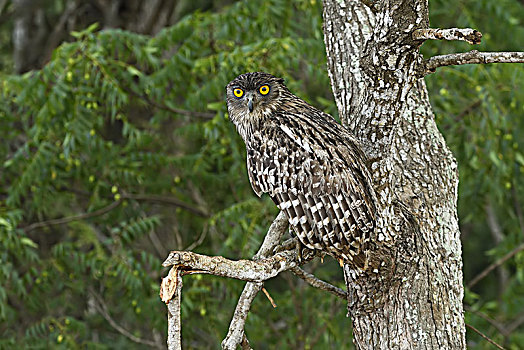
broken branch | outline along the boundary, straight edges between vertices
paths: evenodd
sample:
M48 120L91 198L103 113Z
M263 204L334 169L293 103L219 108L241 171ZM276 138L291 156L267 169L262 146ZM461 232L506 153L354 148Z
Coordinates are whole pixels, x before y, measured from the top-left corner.
M447 29L433 28L426 28L424 29L418 29L412 32L412 38L415 40L454 40L465 41L471 44L480 44L482 35L479 31L469 28L451 28Z
M174 278L175 289L173 294L167 306L168 310L168 335L167 344L169 350L182 350L181 341L181 296L182 284L183 286L181 275L177 269L174 266L170 271L168 278Z

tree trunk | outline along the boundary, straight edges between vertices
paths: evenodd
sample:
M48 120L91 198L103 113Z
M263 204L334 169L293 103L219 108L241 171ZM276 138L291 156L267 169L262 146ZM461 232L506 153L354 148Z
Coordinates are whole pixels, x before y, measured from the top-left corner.
M348 309L352 319L355 345L359 349L466 349L465 328L462 303L463 296L461 247L456 206L458 178L456 161L447 146L435 123L424 80L418 78L423 60L419 52L420 41L414 41L411 35L414 29L427 28L429 24L427 0L387 0L383 2L352 0L324 0L324 30L329 72L336 101L342 121L362 143L373 175L380 208L378 228L375 239L376 245L370 253L370 267L366 272L352 271L348 265L344 268L349 297Z

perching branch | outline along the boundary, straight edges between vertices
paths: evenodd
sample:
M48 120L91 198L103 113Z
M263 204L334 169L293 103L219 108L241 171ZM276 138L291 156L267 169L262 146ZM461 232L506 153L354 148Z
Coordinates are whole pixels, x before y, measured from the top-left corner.
M451 28L447 29L433 28L427 28L423 29L418 29L412 32L412 38L415 40L427 40L431 39L436 40L456 40L465 41L471 44L480 44L482 35L479 31L469 28Z
M186 251L172 251L163 263L164 267L175 265L180 266L183 275L196 273L203 274L208 274L247 281L258 282L262 282L274 277L281 272L297 266L298 262L296 253L292 251L286 251L280 252L269 258L262 259L257 261L249 260L233 260L227 259L221 256L208 256Z
M425 61L423 76L435 72L436 68L453 65L476 64L501 63L524 63L524 52L480 52L476 50L473 50L468 52L434 56Z
M164 262L164 266L174 265L167 277L163 279L160 295L163 301L168 304L169 316L169 336L168 345L169 349L177 349L181 348L180 331L180 310L181 276L185 274L204 273L250 281L246 285L237 305L228 334L222 343L223 349L236 349L237 345L242 344L243 348L249 348L249 342L244 332L244 325L253 300L263 286L263 281L275 276L282 271L294 267L298 263L296 253L292 251L285 251L266 258L275 248L279 243L288 225L287 218L284 212L281 212L274 221L270 227L262 245L255 257L256 261L248 260L233 261L220 257L211 257L188 252L172 251Z

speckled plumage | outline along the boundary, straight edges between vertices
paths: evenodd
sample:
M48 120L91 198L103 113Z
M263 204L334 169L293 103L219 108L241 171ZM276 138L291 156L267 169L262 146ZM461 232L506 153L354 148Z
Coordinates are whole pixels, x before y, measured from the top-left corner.
M355 138L329 115L315 108L291 93L284 84L283 80L262 72L241 74L227 85L226 90L229 117L245 142L247 151L247 168L251 184L258 197L267 192L277 206L287 214L291 226L302 244L309 248L322 250L339 260L350 261L359 266L365 265L365 248L375 227L375 201L369 173L364 162L364 157ZM259 90L262 85L269 85L269 93L263 95ZM233 89L242 89L242 97L235 97ZM252 112L248 106L250 99L252 106Z

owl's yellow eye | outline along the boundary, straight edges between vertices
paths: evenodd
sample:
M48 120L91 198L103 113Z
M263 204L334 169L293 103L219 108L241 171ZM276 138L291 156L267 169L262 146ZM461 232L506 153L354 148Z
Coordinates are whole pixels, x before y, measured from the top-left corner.
M259 88L259 92L263 95L267 95L269 93L270 89L268 85L264 85Z
M244 91L243 90L239 88L235 88L233 91L234 96L238 98L242 97L244 93Z

